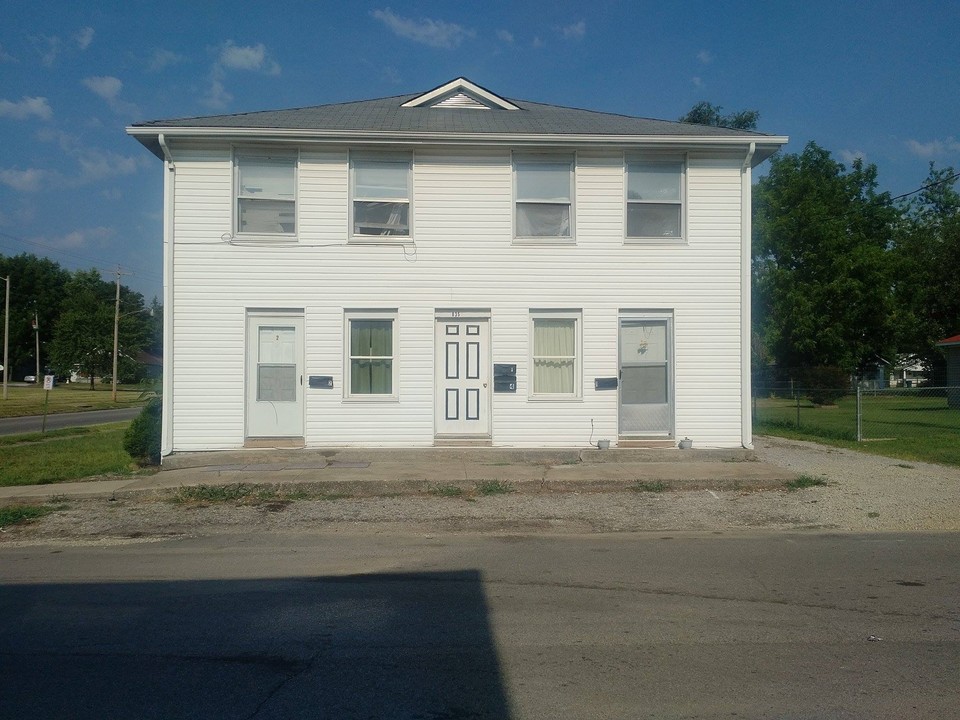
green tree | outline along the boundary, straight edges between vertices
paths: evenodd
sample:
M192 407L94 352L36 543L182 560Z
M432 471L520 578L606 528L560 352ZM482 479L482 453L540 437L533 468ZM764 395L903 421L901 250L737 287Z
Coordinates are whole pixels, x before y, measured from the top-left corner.
M754 326L762 346L783 373L804 380L799 370L830 367L854 374L891 356L895 345L891 268L887 251L898 216L886 193L877 194L877 167L855 160L849 172L813 141L800 153L774 158L768 176L759 181L754 194Z
M77 271L66 285L60 315L56 323L50 350L51 363L58 374L68 375L78 369L89 377L90 388L94 390L94 378L112 373L113 347L113 329L115 310L115 285L101 279L99 271ZM119 357L121 361L121 374L128 369L136 354L143 346L146 340L145 324L137 311L143 309L143 297L121 286L121 315L119 327Z
M59 313L65 286L72 276L58 264L46 258L39 258L31 254L21 254L14 256L0 256L0 277L10 277L10 298L9 348L10 379L20 379L25 374L34 374L37 362L36 353L36 338L33 327L34 312L37 316L41 343L41 372L48 359L44 351ZM2 313L2 298L0 298L0 313ZM0 294L4 289L0 283Z
M935 383L945 382L945 360L942 350L936 346L936 341L960 332L960 203L960 195L956 190L957 174L952 167L937 170L932 162L923 190L904 204L902 221L897 228L892 252L893 264L896 269L893 278L899 339L898 348L902 354L914 357L927 367Z
M700 101L691 108L686 114L679 118L680 122L745 130L755 130L760 116L759 112L755 110L744 110L726 115L722 114L722 106L712 104L706 101Z

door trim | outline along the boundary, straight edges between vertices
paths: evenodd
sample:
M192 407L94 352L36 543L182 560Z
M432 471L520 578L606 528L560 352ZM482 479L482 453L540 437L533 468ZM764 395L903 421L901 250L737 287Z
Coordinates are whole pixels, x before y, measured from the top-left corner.
M434 313L433 332L434 339L433 392L433 416L435 445L456 445L489 444L492 437L492 360L492 332L491 313L490 309L466 308L437 308ZM485 403L487 411L485 429L477 433L439 432L439 405L438 394L441 390L443 365L437 365L440 352L438 341L438 326L444 322L469 322L472 321L486 323L486 348L481 348L479 364L481 379L486 374L486 387L479 391L485 395L478 402L481 406Z
M296 447L303 446L305 437L306 415L306 394L304 390L303 378L305 366L305 324L303 308L246 308L244 315L244 338L243 427L245 447L256 447L260 441L271 443L284 442L283 446ZM299 434L279 433L275 435L251 434L250 430L251 396L251 388L250 384L253 371L251 364L253 360L251 353L251 322L259 318L279 322L295 322L298 335L296 340L297 354L296 358L298 373L296 388L300 409L298 415Z
M675 316L673 310L619 310L617 322L617 365L618 377L622 380L618 383L617 404L618 438L625 441L650 439L651 440L675 438L676 434L675 339ZM668 429L664 431L623 431L622 401L623 386L622 379L623 356L622 351L622 328L624 320L633 321L666 322L667 377L668 409Z

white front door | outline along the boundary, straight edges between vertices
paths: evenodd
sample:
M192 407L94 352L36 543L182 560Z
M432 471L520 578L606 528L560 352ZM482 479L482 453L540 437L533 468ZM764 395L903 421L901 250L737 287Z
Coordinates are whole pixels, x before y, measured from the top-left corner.
M637 318L621 317L619 336L619 432L621 436L672 436L674 414L672 368L672 324L669 317L655 318Z
M490 435L489 340L489 318L469 318L451 317L437 319L435 341L435 395L436 435L441 436L464 436L485 437Z
M246 437L303 437L303 318L299 314L251 313L247 319L246 397Z

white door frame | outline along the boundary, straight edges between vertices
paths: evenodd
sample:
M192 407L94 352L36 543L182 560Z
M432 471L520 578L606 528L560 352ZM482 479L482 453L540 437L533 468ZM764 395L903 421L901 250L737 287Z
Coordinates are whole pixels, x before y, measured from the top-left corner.
M490 439L492 430L491 332L489 311L465 310L438 310L435 315L434 390L434 426L436 438ZM470 346L475 342L479 343L474 356ZM454 332L454 327L460 330L458 334L448 334ZM457 387L446 387L451 384Z
M675 434L675 386L674 315L672 311L621 311L618 317L617 330L618 406L618 433L620 437L629 438L645 437L656 438L673 438ZM650 426L645 428L627 427L628 423L624 409L624 358L630 355L631 348L625 348L623 328L625 322L648 322L655 325L665 325L664 345L666 370L666 403L659 405L650 405L652 412L645 417L641 414L633 422L659 424L659 428ZM652 423L652 419L659 414L659 423ZM644 365L641 360L635 367Z
M245 317L245 333L244 434L246 438L303 438L305 422L305 398L303 381L304 361L304 314L302 309L247 309ZM258 390L260 339L260 327L293 328L293 399L262 399L258 397Z

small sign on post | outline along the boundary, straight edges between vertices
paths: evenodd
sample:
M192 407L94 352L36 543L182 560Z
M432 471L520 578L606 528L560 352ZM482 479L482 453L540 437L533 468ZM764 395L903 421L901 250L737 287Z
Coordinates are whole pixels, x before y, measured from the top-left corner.
M44 412L43 416L41 433L45 433L45 430L49 399L49 392L54 386L54 375L44 375L43 386L45 393Z

